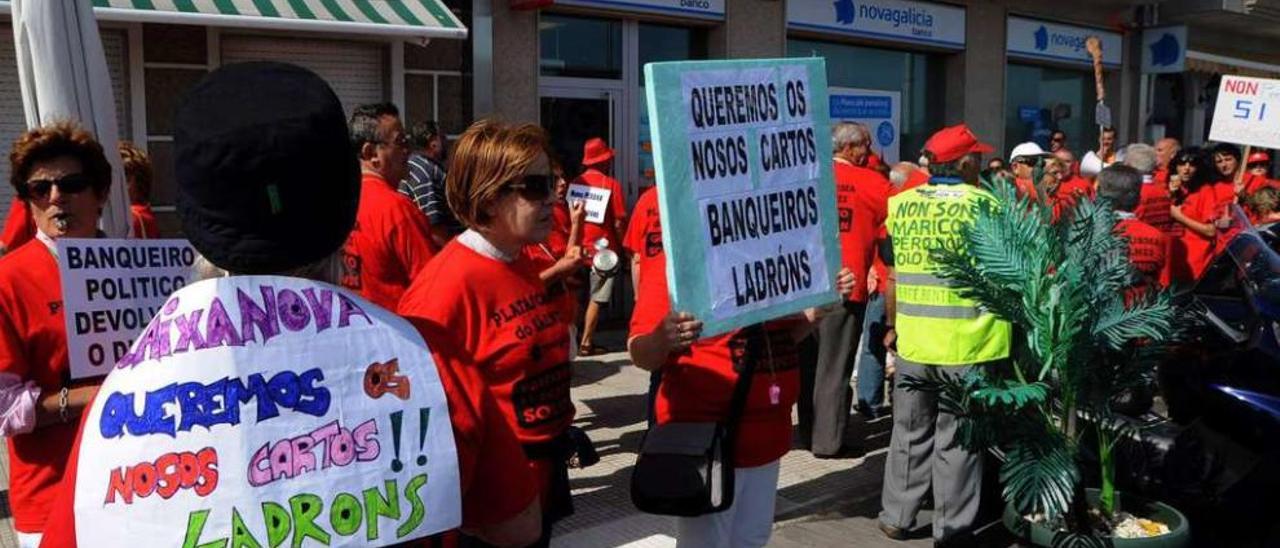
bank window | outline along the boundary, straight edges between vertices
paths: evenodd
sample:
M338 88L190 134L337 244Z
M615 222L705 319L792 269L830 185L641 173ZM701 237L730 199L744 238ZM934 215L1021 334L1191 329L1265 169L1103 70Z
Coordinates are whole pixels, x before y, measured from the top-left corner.
M825 57L829 86L900 92L902 97L899 157L903 160L914 160L930 135L944 125L945 89L943 60L937 55L807 40L788 40L787 55L793 57Z
M548 14L539 19L540 72L544 76L620 79L622 75L622 25L619 21Z
M1094 121L1094 81L1092 73L1087 71L1013 64L1007 66L1005 142L1010 148L1019 143L1034 141L1047 148L1053 130L1062 130L1067 135L1067 147L1079 156L1085 152L1096 148L1098 131Z
M639 45L638 58L639 78L642 87L645 81L644 72L644 65L653 62L694 60L707 59L707 43L706 32L702 29L646 24L639 24Z

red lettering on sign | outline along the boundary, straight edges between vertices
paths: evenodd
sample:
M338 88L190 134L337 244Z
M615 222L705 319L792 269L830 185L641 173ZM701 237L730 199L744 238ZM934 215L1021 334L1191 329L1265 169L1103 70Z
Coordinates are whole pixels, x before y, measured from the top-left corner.
M215 491L218 482L217 453L210 446L196 453L186 452L164 454L153 462L143 462L136 465L114 469L111 473L105 503L114 503L118 494L125 504L132 504L134 496L145 498L155 493L165 499L169 499L182 489L192 489L201 498Z
M1225 82L1224 86L1227 91L1231 93L1246 95L1258 95L1259 83L1240 80L1230 80L1230 79Z

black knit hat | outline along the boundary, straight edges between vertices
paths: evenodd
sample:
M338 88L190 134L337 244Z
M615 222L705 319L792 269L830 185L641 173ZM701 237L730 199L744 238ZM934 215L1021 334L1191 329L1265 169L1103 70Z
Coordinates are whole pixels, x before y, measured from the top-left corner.
M344 243L353 225L358 205L360 166L351 146L342 105L327 84L314 73L296 66L279 63L232 64L212 72L186 94L175 114L175 161L177 185L177 208L185 235L194 247L212 263L235 273L252 274L274 273L315 262L333 253Z

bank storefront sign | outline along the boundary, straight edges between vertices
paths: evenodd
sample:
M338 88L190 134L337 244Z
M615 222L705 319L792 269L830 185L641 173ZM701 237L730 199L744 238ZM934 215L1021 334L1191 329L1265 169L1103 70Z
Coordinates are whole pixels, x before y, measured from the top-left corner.
M1007 52L1009 56L1027 59L1044 60L1092 65L1092 60L1086 48L1086 41L1089 36L1097 36L1101 39L1103 52L1103 64L1111 68L1121 67L1123 57L1122 53L1123 43L1121 34L1094 28L1062 24L1032 19L1010 16L1007 23Z
M704 18L708 19L723 20L725 13L725 0L554 0L553 5L578 6L608 9L616 11Z
M787 5L789 29L838 33L867 38L961 49L965 46L965 12L963 8L932 3L901 0L791 0Z

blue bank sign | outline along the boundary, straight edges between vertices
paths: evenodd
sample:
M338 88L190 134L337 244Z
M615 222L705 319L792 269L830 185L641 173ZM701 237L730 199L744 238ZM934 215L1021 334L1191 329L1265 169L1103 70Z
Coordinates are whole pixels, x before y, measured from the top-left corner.
M963 8L932 3L901 0L792 0L787 3L788 25L790 29L837 33L882 40L922 44L959 49L965 46L965 12Z
M1010 57L1015 57L1084 64L1091 64L1092 60L1086 48L1086 41L1089 36L1098 36L1102 42L1104 65L1113 68L1121 67L1123 56L1123 42L1121 34L1093 28L1062 24L1010 16L1007 23L1007 52Z

